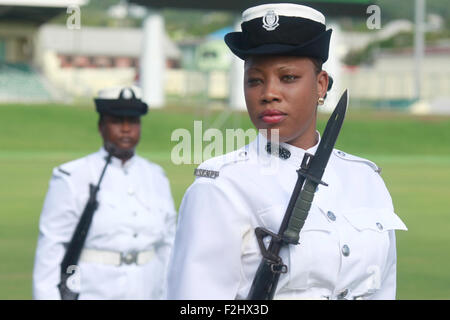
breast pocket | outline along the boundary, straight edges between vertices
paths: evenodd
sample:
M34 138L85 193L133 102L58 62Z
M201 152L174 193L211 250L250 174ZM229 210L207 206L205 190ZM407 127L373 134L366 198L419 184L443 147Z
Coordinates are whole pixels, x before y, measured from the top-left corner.
M312 286L321 276L323 266L324 268L323 257L328 254L320 251L327 248L324 239L328 240L331 229L326 218L317 206L313 204L300 234L299 244L295 245L289 245L283 249L280 255L285 263L288 267L288 273L285 277L287 288L295 290L303 290ZM280 225L285 213L286 208L283 206L273 206L260 213L260 218L264 225L272 231L278 232Z
M116 230L117 226L121 222L117 220L121 217L117 212L120 204L118 199L109 194L105 193L98 197L97 196L98 206L94 213L92 223L90 229L90 237L93 238L101 237L112 234Z
M288 288L296 290L304 290L316 286L322 287L327 283L323 280L329 278L329 271L333 266L334 261L333 256L333 240L331 235L332 229L329 222L321 210L317 206L313 204L300 234L299 245L289 245L290 268Z
M162 240L165 236L168 231L166 228L166 220L168 216L169 212L167 208L163 203L156 202L154 203L147 203L144 207L144 213L141 217L141 230L155 241Z
M257 213L257 219L259 220L259 224L263 227L267 229L272 232L277 233L281 224L286 208L284 205L273 205L260 210Z
M389 251L392 245L390 238L390 232L397 230L407 230L406 226L396 214L390 209L367 208L366 207L348 210L343 210L343 215L348 222L351 228L356 232L353 236L354 240L351 244L352 252L360 256L358 265L355 268L355 274L358 274L359 280L354 282L354 287L352 290L354 297L365 297L375 292L380 288L382 276L389 264L388 257Z
M389 230L408 230L404 224L401 220L392 210L388 209L366 208L364 207L362 208L353 209L349 210L344 210L343 213L348 222L356 229L360 231L366 230L370 230L374 231L378 233L382 233Z
M342 212L345 218L353 228L359 232L357 236L359 240L358 242L377 247L377 245L384 244L388 245L388 231L393 230L407 230L407 228L398 216L390 209L361 207L356 209L346 210Z

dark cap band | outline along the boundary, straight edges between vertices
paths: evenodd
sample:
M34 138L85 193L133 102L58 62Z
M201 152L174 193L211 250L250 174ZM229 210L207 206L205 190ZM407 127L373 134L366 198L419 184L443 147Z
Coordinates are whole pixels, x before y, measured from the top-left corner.
M104 114L108 114L118 116L141 116L146 114L148 110L148 105L136 99L135 100L125 99L121 100L105 99L94 99L96 106L97 112Z
M273 43L290 45L294 46L311 40L321 33L325 31L325 25L311 20L302 18L281 16L279 19L279 25L274 31L268 31L261 27L261 19L259 18L241 24L245 43L248 44L248 49L267 44L273 44Z
M120 91L118 99L109 99L99 98L93 99L96 105L96 109L98 113L104 114L108 114L118 116L141 116L146 114L148 110L148 105L144 102L137 98L133 90L129 88L125 88ZM131 92L131 96L129 99L125 98L125 92Z

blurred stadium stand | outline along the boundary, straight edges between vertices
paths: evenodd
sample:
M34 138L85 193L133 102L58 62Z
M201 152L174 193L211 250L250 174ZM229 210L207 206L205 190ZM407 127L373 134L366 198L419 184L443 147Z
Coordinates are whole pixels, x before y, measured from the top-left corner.
M35 69L26 63L0 63L0 101L5 102L15 102L19 101L24 102L43 102L53 100L52 90L50 86Z
M53 100L61 98L61 96L42 75L35 62L36 43L35 39L39 26L46 22L60 13L65 12L70 5L84 5L88 0L0 0L0 101L11 102L39 102Z

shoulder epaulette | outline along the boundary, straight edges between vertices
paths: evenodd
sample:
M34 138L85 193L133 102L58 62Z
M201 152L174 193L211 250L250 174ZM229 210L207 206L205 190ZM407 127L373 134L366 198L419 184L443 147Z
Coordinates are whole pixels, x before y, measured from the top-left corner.
M376 172L380 174L382 169L379 167L373 162L369 160L359 157L346 153L340 150L334 149L334 154L340 158L345 160L363 163L369 166Z
M71 175L72 174L67 171L62 169L63 168L57 167L57 170L62 173L68 176L69 176Z
M198 168L194 170L194 175L198 177L204 177L208 178L215 179L219 177L220 171L222 168L228 165L246 160L248 159L249 155L248 151L243 148L229 153L224 155L212 158L207 160L201 164L200 164Z
M73 160L62 164L55 168L54 169L55 173L60 173L67 176L73 176L79 169L84 167L86 165L86 161L87 157L83 157L83 158Z

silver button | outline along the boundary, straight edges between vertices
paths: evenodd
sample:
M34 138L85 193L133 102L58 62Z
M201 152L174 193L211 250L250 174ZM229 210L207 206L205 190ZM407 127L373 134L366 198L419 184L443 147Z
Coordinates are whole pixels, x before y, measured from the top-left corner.
M345 245L341 248L343 249L341 250L343 255L346 257L349 256L350 252L350 250L348 246L349 245Z
M346 155L344 152L340 151L336 152L340 155L345 157Z
M134 210L132 214L134 215L132 216L137 216L137 212L135 211Z
M377 222L376 225L381 232L383 229L383 225L381 223Z
M328 211L327 214L328 218L332 221L335 221L336 219L336 217L332 211Z
M138 237L138 234L136 233L134 234L133 235L134 238Z
M341 300L345 298L346 297L348 293L348 289L346 289L344 290L338 294L337 299Z

